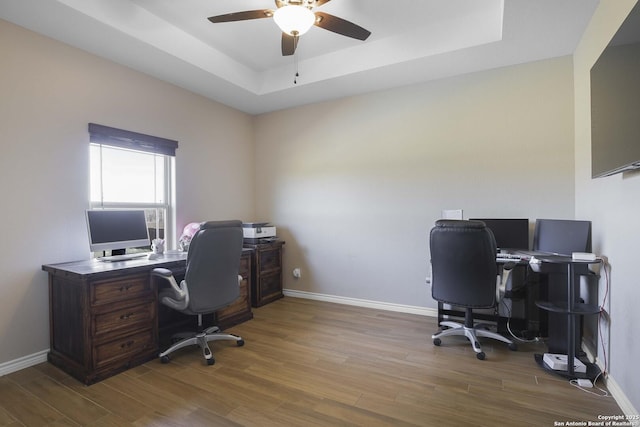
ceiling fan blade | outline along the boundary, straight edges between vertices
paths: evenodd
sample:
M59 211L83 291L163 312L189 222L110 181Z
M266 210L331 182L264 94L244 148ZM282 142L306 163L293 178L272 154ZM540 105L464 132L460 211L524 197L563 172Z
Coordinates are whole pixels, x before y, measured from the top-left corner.
M231 13L210 17L209 16L208 20L213 23L230 22L248 20L265 18L269 18L273 16L274 11L269 9L264 9L262 10L257 10L238 12Z
M281 42L282 54L284 56L289 56L294 54L296 49L299 38L296 36L292 36L282 32L282 38Z
M351 22L323 12L315 12L316 18L315 25L322 28L342 35L360 40L365 40L370 36L371 32Z

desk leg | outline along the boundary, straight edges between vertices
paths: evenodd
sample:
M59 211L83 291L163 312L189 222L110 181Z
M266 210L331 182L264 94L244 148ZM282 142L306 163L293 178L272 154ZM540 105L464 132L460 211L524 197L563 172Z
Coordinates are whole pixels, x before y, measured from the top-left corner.
M575 357L575 316L573 313L574 310L575 286L574 270L573 263L568 263L567 268L567 272L568 276L567 280L568 286L568 293L567 308L569 312L567 315L568 317L568 338L567 361L567 368L569 376L573 377L575 373L574 361Z

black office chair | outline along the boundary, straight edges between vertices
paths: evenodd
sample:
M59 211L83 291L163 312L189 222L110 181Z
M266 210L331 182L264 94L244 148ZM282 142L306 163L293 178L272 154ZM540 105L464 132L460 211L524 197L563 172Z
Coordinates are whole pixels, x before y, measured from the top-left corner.
M484 325L474 323L473 308L495 308L497 303L496 295L498 272L496 261L496 244L492 232L480 221L446 220L437 220L430 233L430 243L432 274L432 297L440 302L465 309L465 324L449 321L440 321L440 326L448 328L432 336L434 345L440 346L442 337L452 335L465 335L471 343L478 359L483 360L485 356L477 337L488 337L507 343L512 351L517 349L516 344L499 334L485 329Z
M168 363L170 353L189 345L200 345L207 365L213 365L215 360L207 342L219 340L234 340L239 347L245 344L242 338L232 334L223 334L216 325L203 330L202 315L212 313L233 303L240 295L240 281L239 268L243 242L242 222L235 221L213 221L203 223L191 240L187 257L185 279L178 285L170 270L162 268L154 269L151 274L166 281L170 286L159 291L159 298L162 303L182 313L198 316L198 332L177 334L173 339L181 339L159 355L161 363Z

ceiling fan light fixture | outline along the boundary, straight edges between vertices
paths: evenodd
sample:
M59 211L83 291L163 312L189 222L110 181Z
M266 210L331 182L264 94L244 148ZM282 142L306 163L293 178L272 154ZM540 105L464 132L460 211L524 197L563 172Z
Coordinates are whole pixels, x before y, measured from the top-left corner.
M280 29L285 33L292 36L299 36L307 32L313 25L316 18L314 13L307 7L296 5L287 5L276 10L273 17L274 20Z

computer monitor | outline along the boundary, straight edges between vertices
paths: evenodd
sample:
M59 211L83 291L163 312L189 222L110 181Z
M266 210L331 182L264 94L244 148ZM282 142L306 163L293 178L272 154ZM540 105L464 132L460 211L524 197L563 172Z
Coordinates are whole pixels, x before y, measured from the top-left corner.
M111 250L113 255L118 254L123 254L127 248L141 247L150 246L149 234L144 210L134 210L90 209L86 211L86 219L88 231L90 248L92 252Z
M483 221L489 229L493 232L496 242L498 249L514 249L529 250L529 220L525 218L506 218L498 219L478 218L470 220Z
M533 245L533 250L537 251L554 253L564 255L570 255L574 252L591 252L591 221L550 219L537 219L535 225Z

